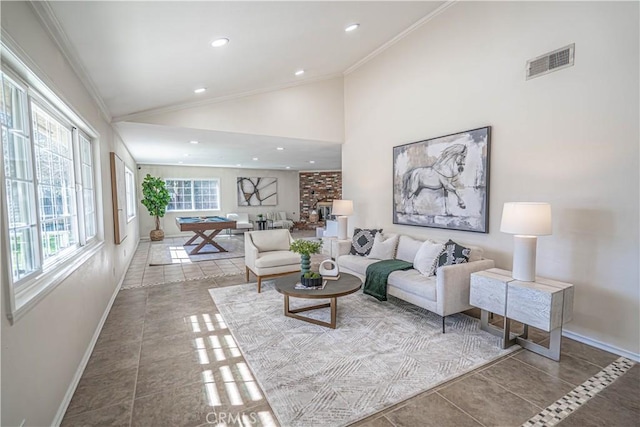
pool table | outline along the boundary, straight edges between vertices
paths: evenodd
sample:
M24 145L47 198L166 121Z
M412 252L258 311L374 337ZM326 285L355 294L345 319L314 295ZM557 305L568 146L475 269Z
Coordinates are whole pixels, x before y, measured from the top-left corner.
M195 245L196 238L200 237L204 240L189 252L192 255L210 253L228 252L213 240L224 229L236 229L236 221L232 221L220 216L207 216L205 217L176 217L176 223L180 231L191 231L195 234L191 239L186 242L184 246ZM207 244L211 244L215 248L219 251L200 252ZM209 234L205 232L211 230Z

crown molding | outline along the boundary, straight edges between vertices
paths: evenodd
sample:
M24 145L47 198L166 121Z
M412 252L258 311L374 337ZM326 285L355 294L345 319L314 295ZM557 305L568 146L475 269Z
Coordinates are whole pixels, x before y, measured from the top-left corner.
M184 103L179 103L120 116L112 118L114 123L120 122L131 121L151 116L178 111L186 109L206 106L247 97L305 85L343 77L343 73L335 73L297 82L292 82L280 85L217 97Z
M48 1L40 1L30 0L29 3L43 25L45 29L59 49L97 106L105 120L110 123L112 118L108 108L99 93L96 86L90 77L73 45L69 40L60 23L54 13Z
M413 24L369 54L345 70L343 74L345 76L355 71L367 63L416 30L442 13L457 2L459 0L452 0L445 3Z
M85 132L90 136L96 138L100 138L100 132L92 126L90 121L85 118L83 114L77 111L54 82L13 38L4 28L0 28L0 47L2 62L2 67L7 67L19 76L19 79L35 90L35 92L40 99L49 104L52 104L71 120L76 122L81 128Z

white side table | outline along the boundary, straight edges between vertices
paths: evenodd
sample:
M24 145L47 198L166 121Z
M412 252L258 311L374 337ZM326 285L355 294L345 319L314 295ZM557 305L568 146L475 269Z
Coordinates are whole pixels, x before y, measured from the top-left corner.
M498 334L502 335L504 348L516 343L527 349L557 361L560 357L562 326L572 319L574 288L572 284L536 277L536 282L526 282L514 280L510 271L498 269L492 269L471 274L470 299L470 304L482 309L481 328L496 335L496 328L488 324L488 312L504 315L504 329ZM528 340L528 326L533 326L550 333L550 343L548 348ZM509 326L510 320L515 320L524 324L524 333L512 339L509 333Z
M515 343L515 339L511 339L510 334L510 324L506 316L507 302L507 287L509 282L513 280L509 272L495 268L471 274L470 287L470 297L469 304L476 307L481 308L481 329L491 333L502 338L502 344L503 348L507 348ZM501 330L489 324L489 313L497 314L504 317L503 329Z
M341 242L351 242L351 239L342 240L335 237L322 237L322 246L321 253L330 257L335 260L339 255L339 246Z

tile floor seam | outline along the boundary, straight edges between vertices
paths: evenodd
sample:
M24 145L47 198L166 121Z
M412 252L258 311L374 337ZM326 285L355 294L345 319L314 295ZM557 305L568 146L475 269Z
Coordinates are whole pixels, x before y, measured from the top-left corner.
M126 402L127 401L121 401L123 402L119 402L105 406L87 411L81 412L73 415L68 418L72 418L71 419L82 416L83 417L89 414L102 410L118 406ZM66 413L65 412L65 417L63 417L63 422L66 417Z
M140 362L142 354L142 349L144 334L144 327L146 320L146 313L143 320L143 327L142 334L140 338L140 348L138 358L138 362L136 368L136 375L134 383L133 394L131 404L131 411L129 421L129 427L131 427L133 418L136 395L137 386L138 378L140 370ZM146 306L148 302L149 298L149 293L147 292L145 300L145 304L144 306L146 312Z
M141 399L160 394L165 393L170 389L164 389L162 390L156 391L145 394L138 396L134 396L134 402L135 404L135 400ZM202 382L199 378L197 381L181 384L177 387L173 387L172 389L185 388ZM205 370L201 370L202 373Z
M476 418L474 417L462 408L457 405L452 401L438 391L434 392L443 399L448 402L463 413L475 421L480 425L483 427L491 427L486 425Z
M568 384L574 387L578 386L580 384L575 384L571 382L550 373L542 369L530 364L525 361L521 359L516 359L520 362L538 371L542 372ZM559 364L561 362L555 362ZM593 365L596 366L598 365Z
M516 361L534 369L562 382L572 387L576 386L574 384L559 377L555 376L548 372L531 365L520 359L515 359ZM479 372L482 372L489 369L494 366L495 366L495 364L491 366L489 366L481 371ZM529 350L527 350L523 348L519 351L516 352L516 354Z
M383 414L381 417L373 419L372 421L374 421L378 419L383 418L387 421L394 427L398 427L396 423L395 423L386 416L386 414Z
M510 390L501 384L494 380L484 375L480 374L484 379L497 385L501 388L509 393L514 395L519 398L534 406L535 407L540 409L541 410L545 408L535 403L515 392L511 390Z

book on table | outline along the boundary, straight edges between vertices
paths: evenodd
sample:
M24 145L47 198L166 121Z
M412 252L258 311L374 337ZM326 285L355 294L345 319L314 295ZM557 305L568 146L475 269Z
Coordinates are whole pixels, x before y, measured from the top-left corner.
M295 287L293 287L297 290L323 290L327 283L327 280L323 280L322 285L320 286L308 287L301 284L300 282L296 283Z
M323 276L323 279L326 280L332 280L334 281L340 279L340 274L336 275L338 276Z

